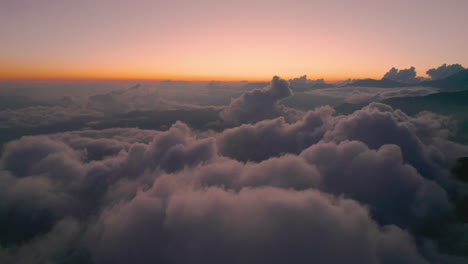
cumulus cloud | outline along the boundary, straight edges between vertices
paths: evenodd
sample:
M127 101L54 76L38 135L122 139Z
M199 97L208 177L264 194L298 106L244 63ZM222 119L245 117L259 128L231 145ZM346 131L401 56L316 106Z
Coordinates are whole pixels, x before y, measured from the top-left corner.
M321 140L325 132L332 127L334 109L327 106L309 112L300 120L291 124L287 123L283 117L271 120L266 120L253 124L245 124L235 128L229 129L218 135L218 143L220 151L223 155L243 161L259 161L267 159L274 156L278 156L284 153L298 153L307 147Z
M383 77L383 79L388 79L404 83L412 83L417 82L416 73L415 67L411 67L407 69L398 69L394 67L392 67Z
M87 130L21 138L5 145L1 156L0 185L0 232L0 263L36 263L63 260L82 263L252 263L260 262L329 263L447 263L464 260L466 228L456 214L457 201L466 199L465 185L449 174L458 157L468 155L468 147L448 141L453 124L448 118L426 113L411 117L384 104L374 103L346 116L336 115L332 107L322 107L304 114L298 121L288 123L283 117L239 126L219 132L199 133L179 121L166 131L145 130L132 128L116 128L99 131ZM250 105L252 97L269 102L266 106L275 107L277 101L289 95L290 91L285 81L275 77L270 87L245 94L231 103L230 109L237 109L239 103Z
M395 227L379 228L371 219L366 209L354 201L341 198L335 198L314 190L299 192L274 188L245 189L239 192L231 192L218 187L212 187L202 190L189 190L173 194L170 198L160 197L152 190L142 193L126 204L115 207L103 214L87 235L95 254L98 263L128 263L134 261L141 263L151 263L155 261L165 263L227 263L291 261L298 263L318 262L323 263L337 263L345 261L364 263L392 262L405 263L428 263L417 252L414 242L406 232ZM155 243L148 244L144 241L154 241L155 236L159 238ZM124 223L117 219L125 219ZM401 253L395 255L395 250Z
M426 228L432 228L435 223L443 221L449 214L451 207L444 189L432 181L421 176L416 169L403 161L403 156L400 148L395 145L384 145L375 150L369 149L364 143L355 141L345 141L338 144L332 143L317 144L307 149L301 154L308 162L316 165L323 178L324 189L331 193L344 194L365 204L370 205L374 217L380 224L393 224L405 229L416 231ZM334 166L337 162L340 166Z
M455 147L449 152L444 146L452 144L447 140L455 129L454 123L448 118L438 116L427 112L414 117L409 116L399 110L394 110L389 106L378 103L371 103L370 105L347 116L338 117L335 126L324 135L324 140L339 142L345 140L358 140L364 142L370 147L374 149L386 144L397 144L402 150L405 161L411 164L427 177L436 177L433 170L438 166L446 166L448 161L453 157L451 153L457 153L454 155L461 155L467 148L463 146Z
M437 68L433 68L429 69L426 73L434 80L442 79L462 71L466 69L462 65L458 64L446 65L448 64L443 64Z
M272 80L269 86L262 89L257 89L243 94L239 97L231 100L230 104L221 112L221 118L227 122L233 124L252 123L267 119L275 118L281 115L289 115L288 110L278 104L279 101L292 95L292 92L287 81L275 76ZM294 111L290 109L289 111Z
M229 129L218 135L218 145L222 154L243 161L251 160L258 161L286 153L298 153L313 144L322 140L340 142L346 140L360 140L372 148L377 148L386 144L396 144L401 146L408 162L412 161L414 166L422 170L429 170L429 159L444 161L438 153L442 151L446 152L441 156L448 155L452 150L455 154L450 156L462 155L464 147L454 147L449 152L444 146L449 143L447 139L454 130L454 124L451 119L435 115L428 112L414 117L407 115L401 111L393 109L389 106L378 103L373 103L347 116L334 116L334 110L329 107L323 107L307 113L297 122L289 124L281 117L273 120L265 120L252 125L243 125L235 128Z
M304 75L297 78L291 79L289 81L291 89L295 91L305 91L313 89L325 88L329 88L334 86L325 82L324 79L317 79L315 80L307 79L307 75Z
M305 75L301 76L297 78L290 79L289 82L292 85L297 85L299 86L307 84L308 81L307 76L308 75Z

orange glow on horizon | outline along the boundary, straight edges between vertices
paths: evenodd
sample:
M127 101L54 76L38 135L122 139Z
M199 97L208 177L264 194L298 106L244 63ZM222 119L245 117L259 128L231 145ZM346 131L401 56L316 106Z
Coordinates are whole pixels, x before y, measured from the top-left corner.
M431 4L422 10L417 1L405 1L403 10L392 1L379 1L365 0L370 4L359 5L344 1L314 1L300 0L297 4L274 1L243 0L239 1L159 1L143 0L138 2L105 0L101 1L89 1L51 2L47 1L10 1L0 9L2 43L0 49L0 80L122 80L243 81L269 81L274 74L288 80L305 74L310 79L324 79L329 82L338 80L370 78L379 79L392 67L404 69L414 66L421 77L429 69L445 63L468 65L468 54L465 50L468 42L465 32L466 9L456 5L446 8L446 1Z
M240 81L259 82L269 82L273 76L277 75L284 79L291 79L300 77L302 75L307 75L308 79L323 79L328 82L334 82L349 79L360 79L367 78L380 79L381 75L377 74L369 75L355 75L351 76L346 74L326 75L321 76L306 74L307 73L296 75L283 75L279 73L266 74L262 76L256 76L252 75L248 76L228 76L218 75L214 76L206 75L157 74L119 73L73 73L62 72L62 73L54 72L54 74L45 72L36 73L32 72L10 72L10 74L0 73L0 81L163 81L167 80L180 81L217 81L236 82Z

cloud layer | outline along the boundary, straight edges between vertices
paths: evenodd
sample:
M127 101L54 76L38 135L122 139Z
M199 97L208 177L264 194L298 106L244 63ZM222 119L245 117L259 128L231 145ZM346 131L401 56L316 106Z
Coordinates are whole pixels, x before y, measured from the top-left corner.
M307 92L308 95L321 96L325 96L340 99L339 103L340 102L345 102L354 104L361 103L367 103L381 101L389 98L398 97L412 97L423 96L431 94L437 92L437 89L428 87L412 86L413 87L389 88L360 87L346 87L334 88L320 89L312 91Z
M269 87L247 93L232 101L222 114L226 121L248 123L219 132L197 132L179 121L166 131L119 128L100 130L87 130L21 138L6 145L1 156L0 185L0 246L0 262L5 263L75 262L86 263L267 263L275 262L315 263L463 263L467 230L466 225L456 217L457 202L466 199L465 185L449 174L458 157L468 155L468 147L448 141L453 125L449 118L427 113L412 117L381 103L373 103L349 115L336 115L332 107L322 107L304 114L295 121L286 122L276 102L292 94L287 83L276 76Z

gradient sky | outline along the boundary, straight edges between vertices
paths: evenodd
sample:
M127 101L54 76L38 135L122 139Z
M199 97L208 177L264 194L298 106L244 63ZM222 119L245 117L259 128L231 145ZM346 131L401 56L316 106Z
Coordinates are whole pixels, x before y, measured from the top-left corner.
M5 79L121 78L126 79L174 79L265 80L276 74L287 78L307 74L311 78L321 77L330 80L365 77L380 77L392 66L403 68L414 66L422 76L426 70L444 63L458 63L468 66L468 0L401 0L387 1L373 0L333 1L301 0L278 1L246 0L228 1L215 0L183 1L141 0L137 1L101 0L0 0L0 78Z

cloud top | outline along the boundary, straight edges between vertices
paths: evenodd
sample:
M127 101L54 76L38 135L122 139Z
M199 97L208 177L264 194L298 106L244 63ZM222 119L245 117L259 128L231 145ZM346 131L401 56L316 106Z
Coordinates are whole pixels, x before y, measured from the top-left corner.
M394 67L392 67L388 72L384 74L383 78L404 83L410 83L415 82L417 81L416 76L416 72L415 67L411 67L407 69L398 69Z
M426 73L434 80L444 79L445 78L462 71L466 69L462 65L458 64L446 65L448 64L444 64L436 68L429 69Z
M229 123L236 124L251 123L280 116L285 111L278 104L279 101L292 95L292 92L287 81L277 76L274 76L271 82L267 87L247 92L243 94L239 97L231 100L230 104L221 112L222 119Z
M466 199L466 193L453 191L464 187L449 172L458 157L468 154L468 147L448 141L452 127L448 118L426 113L412 117L381 103L373 103L349 115L336 115L332 107L323 107L306 113L296 121L287 123L283 117L243 125L219 132L198 132L178 121L166 131L145 130L132 128L116 128L98 131L87 130L21 138L6 145L1 156L0 185L0 232L7 235L0 237L2 263L34 263L63 259L85 263L254 263L258 262L333 263L347 262L366 263L442 263L463 260L463 240L468 231L462 221L456 217L457 202ZM258 93L260 100L275 102L289 95L290 91L285 81L275 77L270 87L244 94L243 101Z

